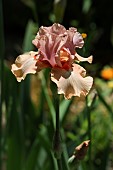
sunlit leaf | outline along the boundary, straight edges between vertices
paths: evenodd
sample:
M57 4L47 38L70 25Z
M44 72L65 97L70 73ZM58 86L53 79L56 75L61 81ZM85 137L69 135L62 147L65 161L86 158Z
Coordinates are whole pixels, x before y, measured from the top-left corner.
M34 39L36 32L38 29L37 25L32 21L30 19L26 27L25 35L23 43L23 51L26 52L33 50L33 46L34 47L32 43L33 38Z
M53 22L57 22L61 23L63 20L65 10L67 2L67 0L54 0L54 9L55 21Z

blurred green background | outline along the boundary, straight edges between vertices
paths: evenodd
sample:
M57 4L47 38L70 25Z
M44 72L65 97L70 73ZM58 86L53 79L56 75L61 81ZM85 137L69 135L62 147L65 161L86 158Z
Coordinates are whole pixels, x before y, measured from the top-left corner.
M68 101L63 99L62 94L60 97L60 121L62 125L61 133L63 144L63 152L62 156L63 170L113 170L113 96L113 69L111 78L107 79L102 78L101 74L101 70L105 67L113 68L113 0L102 0L98 1L92 0L11 0L9 1L5 0L0 2L0 87L0 170L57 170L56 160L54 158L52 148L52 141L54 132L55 112L51 94L49 87L49 70L44 71L35 76L28 76L22 83L18 83L10 71L11 65L16 57L21 53L35 49L31 43L35 36L40 26L49 26L56 22L60 23L66 27L67 29L72 26L77 27L80 33L86 33L87 36L84 47L78 52L84 56L88 56L92 54L94 57L93 64L84 63L85 68L87 68L89 74L94 77L94 85L90 93L86 99L80 99L76 97ZM70 166L68 162L69 157L73 154L75 147L85 140L92 140L86 156L83 161L73 162Z

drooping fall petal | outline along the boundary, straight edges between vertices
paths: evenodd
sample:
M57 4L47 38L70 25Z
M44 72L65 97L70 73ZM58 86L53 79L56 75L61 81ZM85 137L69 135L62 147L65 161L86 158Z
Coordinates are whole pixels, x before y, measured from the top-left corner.
M58 69L53 68L51 74L51 80L57 84L58 90L58 94L64 94L64 96L66 99L70 99L73 96L79 96L79 98L81 94L85 96L87 95L89 91L92 86L93 80L93 78L89 76L85 77L83 77L87 74L86 73L85 69L77 64L73 64L73 65L72 69L68 70L63 69L59 68L60 69L56 68Z
M36 62L37 64L37 60L35 60L35 55L36 57L38 53L36 52L31 51L22 55L19 55L16 60L14 65L13 63L12 66L11 70L13 74L14 74L17 79L18 82L21 82L21 80L24 80L26 76L26 75L30 73L35 74L37 69Z

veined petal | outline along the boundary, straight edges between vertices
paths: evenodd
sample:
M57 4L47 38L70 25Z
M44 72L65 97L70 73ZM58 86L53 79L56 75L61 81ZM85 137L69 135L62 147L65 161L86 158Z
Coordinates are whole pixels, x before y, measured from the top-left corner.
M75 60L80 61L86 61L90 63L92 63L93 57L92 55L86 58L83 57L76 53L75 56Z
M52 26L46 27L42 27L44 26L40 27L39 31L39 35L44 35L49 33L50 34L61 35L65 33L66 31L65 27L62 25L58 23L54 23Z
M68 31L67 29L68 38L66 43L64 47L70 50L71 54L74 55L76 51L76 48L82 48L84 44L84 41L82 36L78 31L77 33L77 29L72 27L71 28L70 27Z
M76 49L77 48L82 48L84 44L84 41L82 35L78 32L76 32L73 37L73 43Z
M84 78L84 77L86 73L85 69L79 65L77 64L73 64L73 65L72 69L67 71L68 70L57 68L53 68L51 74L51 80L57 84L58 90L58 94L64 94L64 96L66 99L70 99L73 96L78 96L79 96L79 98L82 93L85 97L87 95L92 86L93 82L93 78L89 76L88 76Z
M12 73L16 76L18 82L21 82L21 80L24 80L27 74L31 73L34 74L36 73L37 67L36 65L37 61L35 58L36 55L37 57L38 53L39 52L35 52L31 51L29 52L18 56L15 62L15 64L12 64L12 68L11 69Z
M33 44L37 46L40 56L42 56L43 60L42 58L43 61L48 61L52 67L53 67L59 63L59 67L61 65L59 55L58 55L60 50L64 45L66 42L68 37L66 36L68 35L63 35L59 36L61 35L58 36L57 34L54 34L50 33L52 34L47 33L49 34L46 33L45 35L41 35L41 36L37 38L37 35L34 41L33 39Z
M48 37L50 35L54 36L56 38L54 40L59 37L62 36L64 36L66 34L66 30L64 26L63 26L59 24L55 23L51 26L47 27L42 26L40 27L38 32L35 38L32 42L38 49L39 47L39 42L41 37L43 36L47 36Z

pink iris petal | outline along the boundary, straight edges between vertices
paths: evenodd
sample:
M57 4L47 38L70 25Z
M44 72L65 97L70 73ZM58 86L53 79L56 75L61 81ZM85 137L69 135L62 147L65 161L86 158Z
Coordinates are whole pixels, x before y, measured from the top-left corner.
M66 41L68 39L65 37L61 37L57 36L57 37L53 35L47 35L44 39L44 41L41 37L39 44L39 54L41 53L43 56L43 60L44 60L48 61L51 65L53 67L57 64L56 59L57 56L58 58L58 54L60 50Z
M84 44L84 42L82 36L79 32L76 32L73 37L73 44L74 44L76 48L82 48Z
M44 60L48 61L51 65L53 67L59 63L61 65L60 61L58 61L58 58L56 63L56 57L57 59L60 50L64 45L66 43L67 39L66 29L62 26L59 24L53 24L53 26L49 27L41 27L35 39L34 41L33 39L33 44L37 47L40 55L43 56L42 59L43 62Z
M65 45L65 48L68 48L70 51L72 55L74 55L76 51L76 48L82 48L83 44L84 46L84 41L80 33L76 31L78 30L77 29L72 27L71 28L70 27L68 31L67 29L68 37L68 39Z
M65 33L66 31L65 27L59 24L55 23L51 26L47 27L42 27L44 26L40 27L39 31L39 35L44 35L49 33L50 34L61 35Z
M67 71L68 70L57 68L53 68L51 74L51 80L57 84L58 90L58 94L64 94L64 96L66 99L70 99L73 96L78 96L79 96L79 98L82 93L85 97L87 95L91 87L92 87L93 79L92 77L88 76L84 78L84 77L86 74L86 72L84 68L76 64L73 64L72 71L71 69Z
M68 50L71 54L72 55L74 55L76 53L75 48L81 48L83 46L84 42L82 37L80 33L77 32L77 29L72 27L67 30L66 30L64 26L56 23L49 27L43 27L43 26L40 28L38 33L34 40L32 41L33 43L38 49L40 56L44 56L42 57L42 61L46 60L47 61L51 64L52 67L59 65L61 68L61 61L60 63L59 53L62 48L64 48Z
M21 82L21 80L24 80L27 74L31 73L34 74L36 73L37 67L36 65L37 61L34 57L37 56L38 53L36 52L31 51L31 52L26 53L22 55L18 56L15 62L15 64L12 64L12 68L11 69L12 73L16 76L18 82Z

